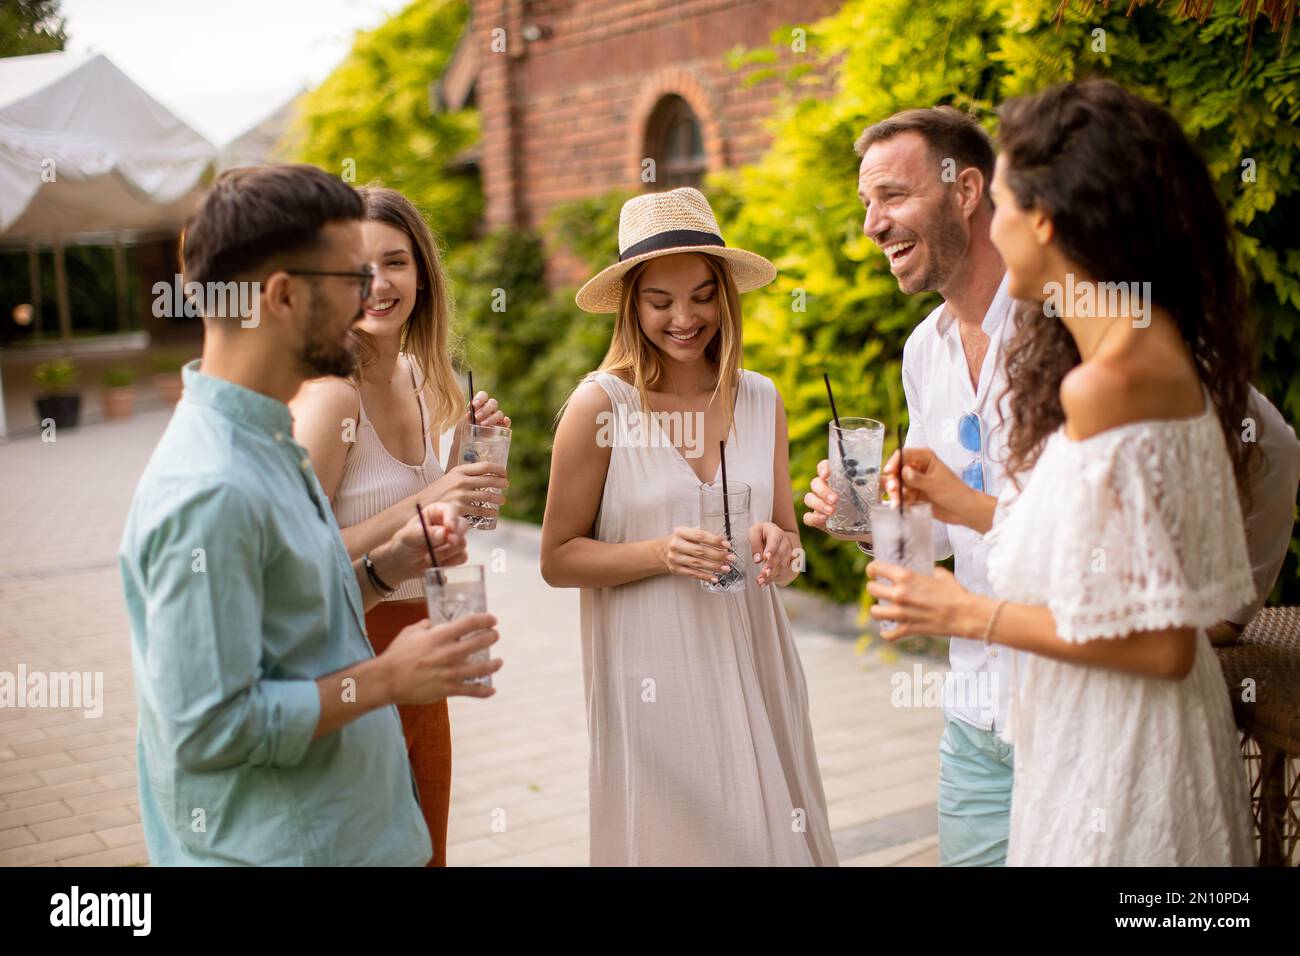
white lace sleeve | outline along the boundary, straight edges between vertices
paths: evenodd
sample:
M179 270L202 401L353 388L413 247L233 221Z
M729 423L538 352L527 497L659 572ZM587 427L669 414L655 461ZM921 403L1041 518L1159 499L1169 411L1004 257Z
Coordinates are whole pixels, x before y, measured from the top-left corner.
M1193 422L1163 423L1136 427L1069 446L1066 460L1074 463L1074 474L1061 474L1059 536L1051 550L1047 600L1061 638L1074 641L1123 636L1136 631L1212 625L1252 598L1254 589L1235 481L1218 422L1212 415Z

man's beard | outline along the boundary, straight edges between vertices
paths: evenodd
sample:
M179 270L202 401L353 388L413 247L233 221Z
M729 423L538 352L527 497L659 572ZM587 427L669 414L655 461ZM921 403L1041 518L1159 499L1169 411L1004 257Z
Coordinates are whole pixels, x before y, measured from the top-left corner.
M330 327L327 319L328 305L318 298L313 289L310 301L308 325L295 355L299 363L307 372L309 377L333 376L348 377L356 369L356 358L352 351L337 338L323 336L322 331Z
M907 294L925 291L940 291L950 280L967 248L967 236L962 226L960 215L952 202L943 202L940 213L926 237L926 244L930 255L926 270L916 281L915 287L900 290Z

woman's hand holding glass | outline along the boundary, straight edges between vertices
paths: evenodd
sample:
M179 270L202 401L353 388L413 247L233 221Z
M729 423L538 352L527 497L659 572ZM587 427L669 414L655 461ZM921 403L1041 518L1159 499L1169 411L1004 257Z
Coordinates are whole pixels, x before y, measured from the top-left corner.
M902 457L897 449L882 468L884 487L892 500L898 500L900 484L898 469L903 468L902 479L905 505L919 501L930 502L934 519L943 523L962 525L983 533L991 527L996 499L972 488L947 466L931 448L906 447Z
M754 562L762 564L756 583L761 587L773 581L782 585L789 583L797 575L792 566L793 547L786 532L773 522L762 522L751 525L749 532L749 544L752 551Z
M933 575L920 574L890 562L875 560L868 564L866 571L869 580L867 590L877 601L870 609L873 619L897 622L897 627L881 635L891 642L908 636L933 635L979 638L991 612L990 599L970 592L961 586L947 569L936 566ZM884 577L889 583L877 580Z
M491 397L484 391L478 391L473 400L475 425L511 428L511 419L500 411L497 400Z
M504 467L488 461L455 465L442 477L431 483L421 496L422 500L434 500L456 505L461 515L492 517L498 515L500 506L506 502L504 492L509 486ZM496 505L498 509L490 509L480 506L484 502Z
M682 526L675 529L670 536L662 540L660 548L660 558L668 573L713 583L740 559L730 551L725 536L708 532L702 529Z

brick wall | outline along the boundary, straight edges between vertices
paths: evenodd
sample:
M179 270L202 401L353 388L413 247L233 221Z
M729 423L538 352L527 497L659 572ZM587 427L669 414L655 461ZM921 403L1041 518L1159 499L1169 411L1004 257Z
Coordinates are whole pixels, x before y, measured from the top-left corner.
M747 88L743 78L755 68L731 71L725 54L736 46L767 47L774 29L808 24L839 6L834 0L473 0L473 39L480 53L477 100L482 120L482 169L488 226L539 227L553 205L616 188L645 189L640 179L647 121L662 97L673 93L685 99L699 120L709 171L755 161L770 139L761 126L783 86L770 79ZM587 272L558 242L547 250L552 282L577 282ZM525 40L526 27L541 31L541 37Z

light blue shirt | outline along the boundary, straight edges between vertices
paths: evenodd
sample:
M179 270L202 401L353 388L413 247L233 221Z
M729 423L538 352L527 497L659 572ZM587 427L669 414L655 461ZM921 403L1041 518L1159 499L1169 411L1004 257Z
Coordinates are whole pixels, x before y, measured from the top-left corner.
M374 656L365 634L362 597L335 519L303 448L292 439L292 419L285 403L201 372L196 361L184 369L185 393L137 487L119 555L132 634L132 657L139 712L137 751L142 829L154 865L424 865L432 855L395 706L380 708L313 742L321 711L316 679Z

